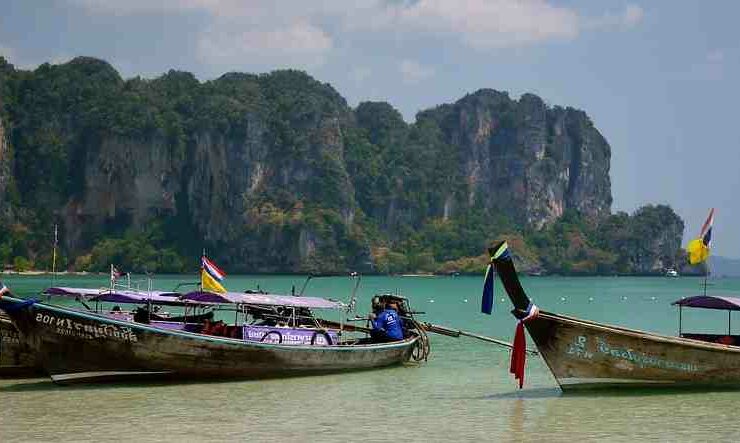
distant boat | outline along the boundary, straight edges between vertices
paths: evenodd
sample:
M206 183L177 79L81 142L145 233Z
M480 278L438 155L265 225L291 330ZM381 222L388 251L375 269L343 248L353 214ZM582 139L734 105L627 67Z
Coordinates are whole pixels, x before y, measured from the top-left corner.
M521 285L505 242L501 242L493 251L493 263L506 291L514 306L514 316L523 319L523 323L562 390L639 387L729 387L740 388L740 335L733 335L730 327L731 311L740 311L740 298L703 295L683 298L672 304L679 306L679 337L673 337L589 321L539 310L534 306ZM726 333L712 334L686 333L681 330L681 311L683 307L723 310L728 311L728 321Z
M665 276L670 277L678 277L679 275L679 273L675 270L676 269L670 268L666 270Z

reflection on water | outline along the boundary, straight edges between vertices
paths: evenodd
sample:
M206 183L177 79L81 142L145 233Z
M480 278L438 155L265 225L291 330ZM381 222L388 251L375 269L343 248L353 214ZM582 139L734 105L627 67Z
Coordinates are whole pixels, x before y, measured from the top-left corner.
M509 352L478 341L433 336L433 350L429 363L368 372L252 382L165 383L57 386L43 379L0 380L0 441L98 441L229 440L286 441L294 439L335 441L354 440L459 440L512 441L646 440L667 441L704 440L737 441L740 427L735 415L740 406L740 391L626 391L562 394L540 357L528 357L524 390L518 390L508 371ZM668 305L672 300L695 293L699 280L686 279L616 278L587 279L541 278L524 280L524 285L544 309L626 326L674 334L676 327L675 310ZM479 278L442 278L424 279L365 277L359 303L366 306L375 291L400 289L430 321L510 339L514 328L508 305L498 302L493 316L479 315L476 301L481 288ZM286 291L301 278L279 277L229 278L232 288L260 286L276 291ZM318 279L306 294L348 297L352 284L347 278ZM690 326L695 329L724 328L727 320L724 313L716 317L699 315ZM12 288L22 288L29 294L47 283L39 279L4 280ZM740 292L740 280L721 280L722 292ZM170 289L180 277L158 278L159 288ZM105 283L103 278L72 280L94 287Z

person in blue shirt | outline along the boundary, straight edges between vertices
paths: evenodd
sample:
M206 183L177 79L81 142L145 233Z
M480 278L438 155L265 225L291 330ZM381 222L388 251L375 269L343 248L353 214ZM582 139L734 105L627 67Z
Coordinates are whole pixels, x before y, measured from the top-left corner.
M398 314L398 308L396 302L391 301L386 305L385 309L372 319L372 324L371 337L377 341L395 341L403 339L403 325L402 320Z

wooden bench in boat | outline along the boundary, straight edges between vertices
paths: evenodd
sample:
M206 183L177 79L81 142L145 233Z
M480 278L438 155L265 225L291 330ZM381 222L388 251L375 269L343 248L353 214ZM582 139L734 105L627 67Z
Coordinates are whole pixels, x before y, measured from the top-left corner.
M705 342L716 343L735 346L740 346L740 335L714 334L690 333L683 333L679 336L682 338L685 338L703 341Z

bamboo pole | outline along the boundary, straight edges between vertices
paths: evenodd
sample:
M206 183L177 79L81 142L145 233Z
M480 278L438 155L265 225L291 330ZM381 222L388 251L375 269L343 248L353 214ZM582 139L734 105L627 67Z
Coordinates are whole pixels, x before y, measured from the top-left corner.
M505 341L458 329L453 329L446 327L429 323L421 323L425 329L429 332L435 333L452 337L464 336L499 345L513 350L513 345ZM527 349L527 353L531 355L537 355L538 351Z
M458 338L462 336L476 339L511 349L514 348L512 344L505 341L458 329L454 329L425 322L418 323L428 332L434 333L451 337ZM372 329L348 324L344 326L348 331L363 332L369 333ZM339 323L322 319L323 324L328 327L337 327ZM531 355L538 355L537 350L527 349L526 352Z

